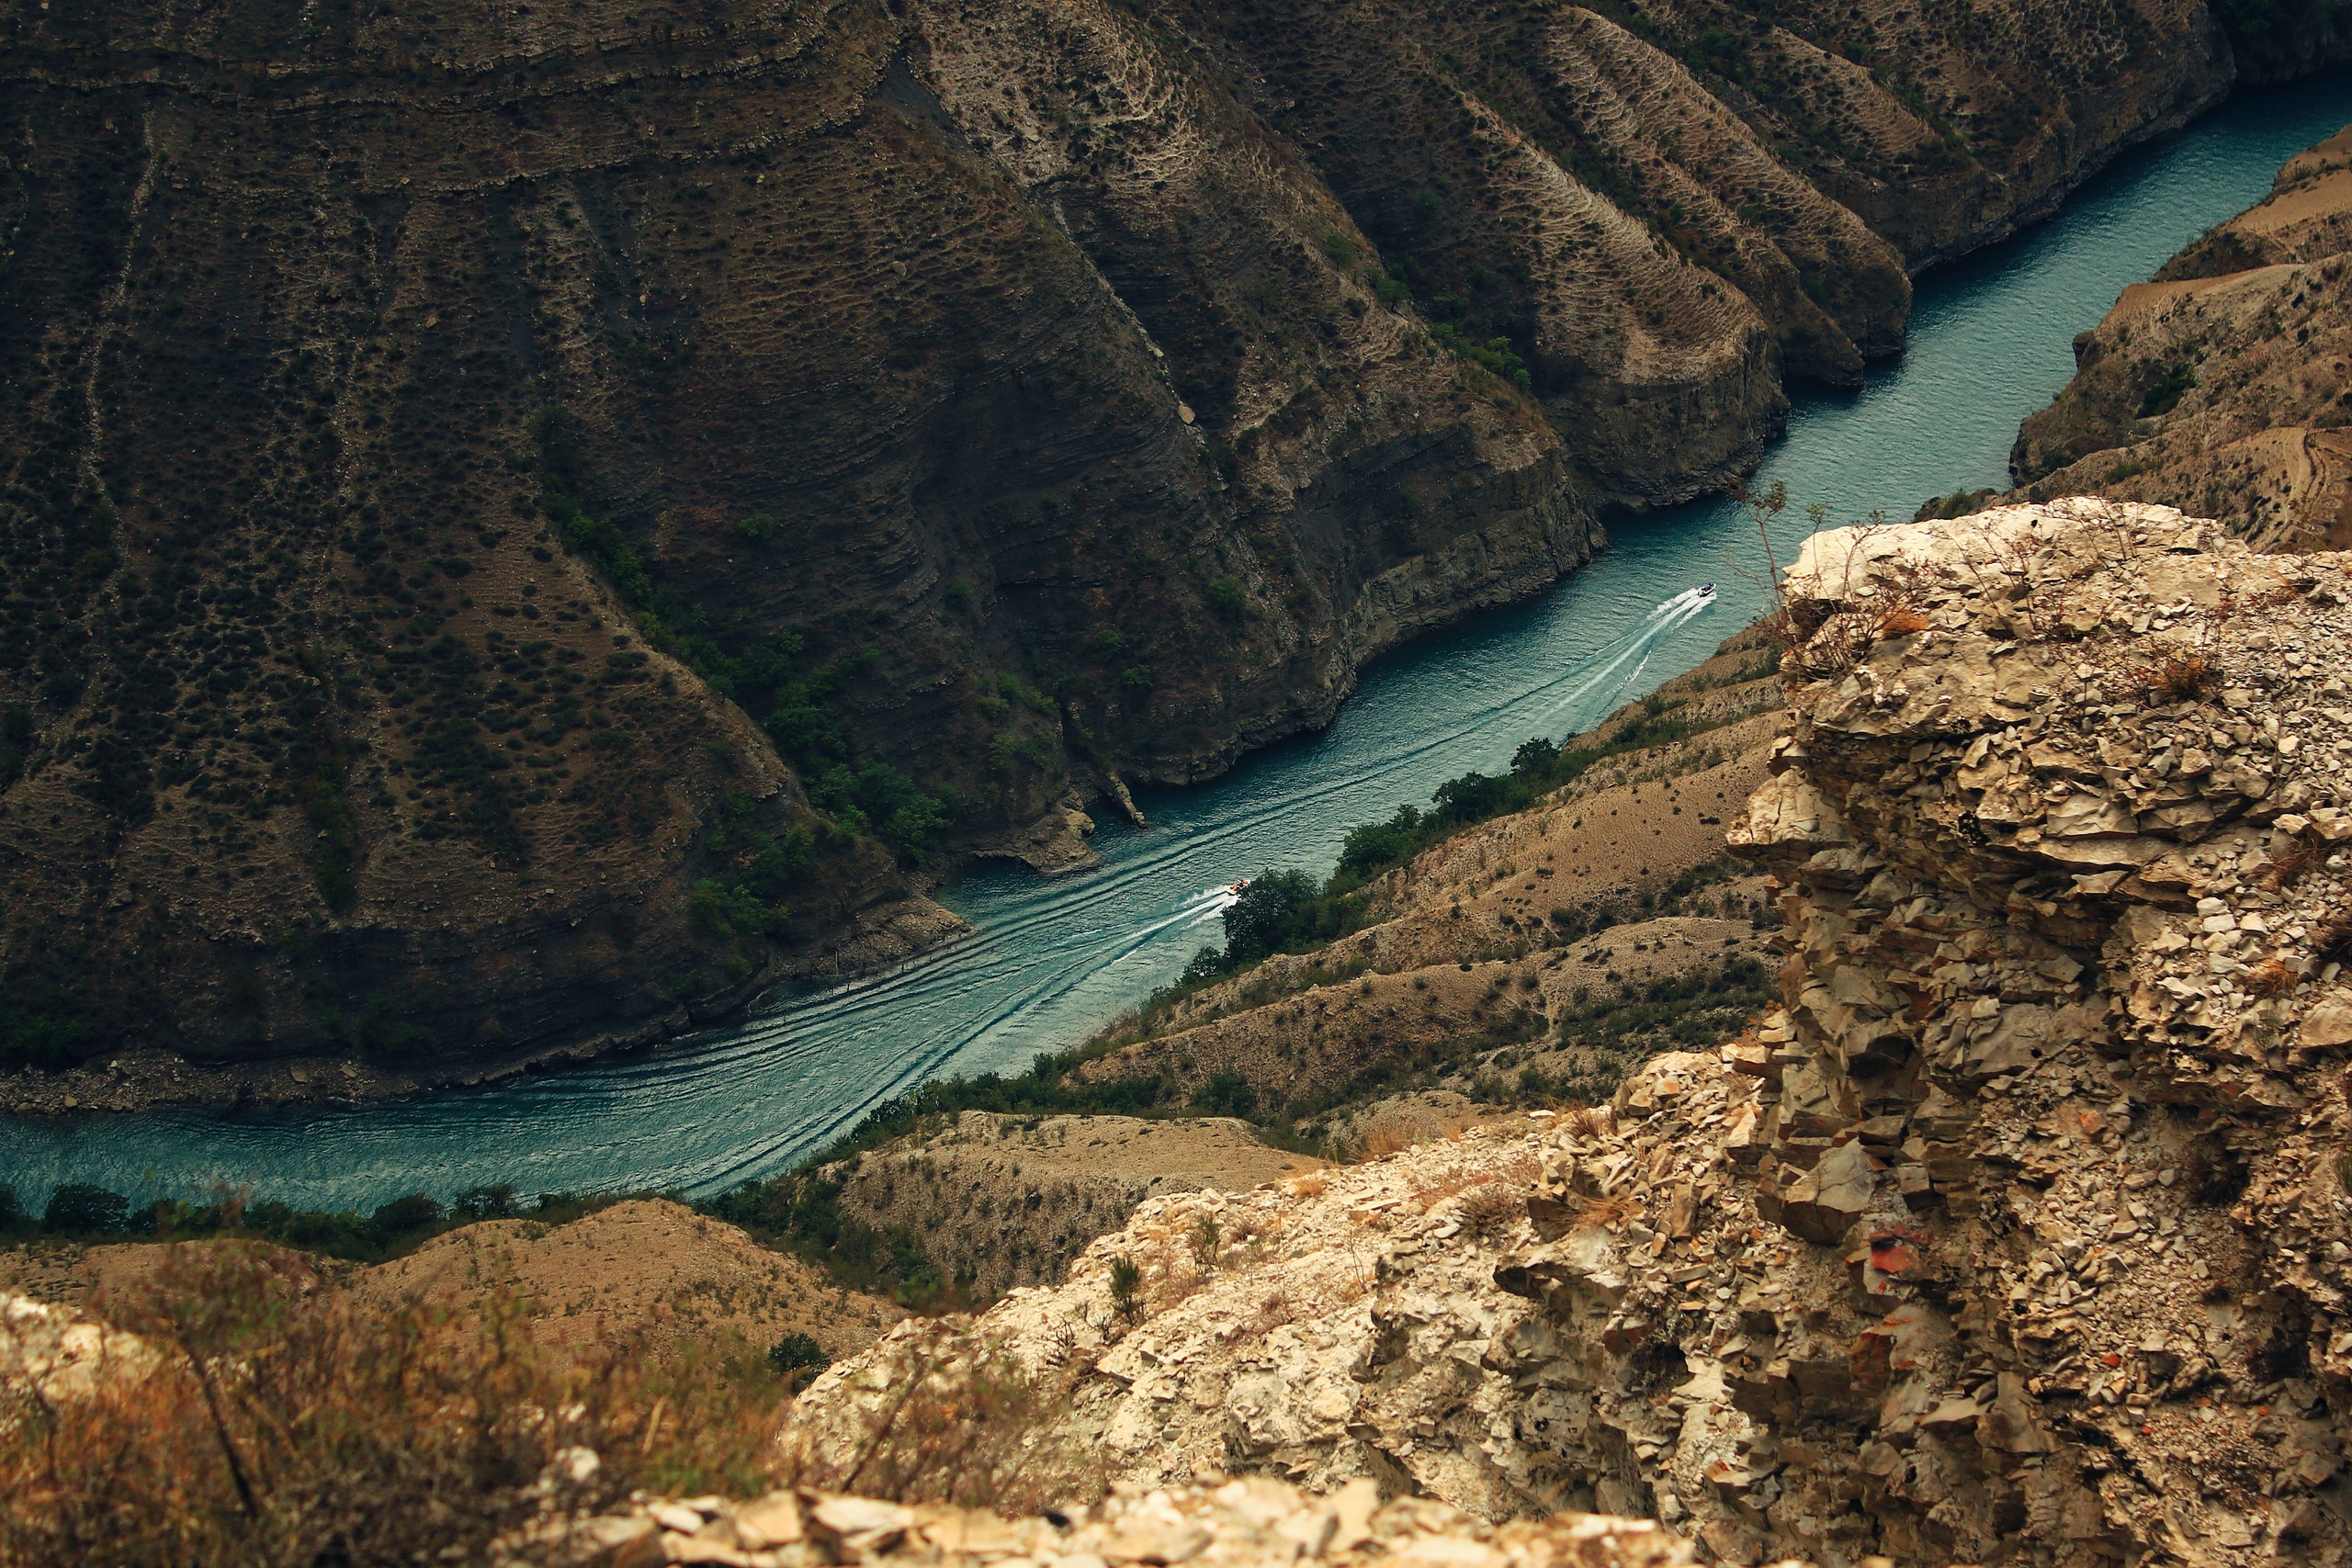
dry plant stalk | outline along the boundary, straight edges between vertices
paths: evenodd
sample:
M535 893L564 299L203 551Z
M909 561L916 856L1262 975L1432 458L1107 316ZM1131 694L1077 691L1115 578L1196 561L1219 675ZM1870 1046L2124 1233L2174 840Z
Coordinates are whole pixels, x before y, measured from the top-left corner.
M1043 1435L1058 1398L1057 1390L1027 1374L1003 1348L969 1335L932 1349L917 1349L891 1370L890 1392L845 1444L837 1435L820 1444L789 1426L778 1443L781 1478L792 1484L910 1503L950 1503L1014 1515L1037 1512L1077 1496L1101 1494L1100 1461L1074 1442L1050 1442Z
M1778 482L1761 493L1736 488L1734 497L1747 508L1759 536L1774 607L1762 623L1767 638L1780 650L1781 668L1812 679L1826 679L1851 670L1877 641L1926 630L1929 623L1920 607L1929 575L1917 562L1892 561L1883 578L1871 570L1870 544L1889 525L1883 513L1874 511L1854 527L1836 585L1826 564L1816 575L1817 595L1792 597L1780 574L1770 537L1770 520L1788 505L1785 486ZM1829 509L1817 503L1806 510L1817 536L1829 524Z

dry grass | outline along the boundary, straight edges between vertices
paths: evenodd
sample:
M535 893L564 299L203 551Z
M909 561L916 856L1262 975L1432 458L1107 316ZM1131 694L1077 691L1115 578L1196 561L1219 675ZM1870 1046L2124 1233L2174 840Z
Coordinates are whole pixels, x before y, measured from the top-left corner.
M1640 1201L1629 1195L1619 1194L1587 1201L1575 1216L1577 1228L1611 1227L1640 1215L1645 1211Z
M2147 675L2147 682L2151 688L2174 703L2199 701L2218 687L2222 677L2220 668L2201 654L2169 655Z
M1610 1130L1611 1119L1607 1113L1594 1107L1578 1105L1566 1109L1559 1114L1560 1124L1576 1135L1583 1137L1595 1137L1606 1135Z
M1521 1189L1498 1180L1478 1187L1464 1197L1459 1206L1464 1231L1471 1236L1483 1239L1506 1230L1527 1213L1526 1193Z
M1067 1389L1027 1374L1003 1348L973 1334L960 1334L927 1348L911 1349L888 1369L889 1393L883 1404L860 1416L854 1430L816 1436L788 1427L778 1447L780 1477L793 1484L914 1503L951 1503L1018 1516L1099 1497L1108 1485L1100 1457L1074 1440L1052 1440L1041 1435Z
M409 1563L451 1553L472 1560L490 1538L550 1505L610 1506L637 1485L672 1491L753 1491L765 1481L763 1458L780 1399L761 1359L686 1358L660 1366L613 1345L595 1357L569 1356L533 1343L521 1313L493 1303L467 1323L413 1303L390 1310L360 1306L288 1255L225 1243L180 1247L135 1292L97 1304L104 1315L166 1350L166 1364L147 1378L115 1380L88 1400L49 1405L24 1394L0 1419L0 1565L105 1562L120 1568ZM582 1483L543 1481L560 1450L591 1450L602 1461Z
M2300 977L2279 959L2272 958L2251 967L2241 981L2249 991L2260 996L2278 996L2292 990Z
M2274 890L2289 887L2320 860L2321 853L2318 846L2308 840L2299 840L2274 859L2267 874L2267 880Z
M2312 928L2311 940L2314 954L2322 962L2342 955L2347 945L2352 943L2352 906L2332 910Z

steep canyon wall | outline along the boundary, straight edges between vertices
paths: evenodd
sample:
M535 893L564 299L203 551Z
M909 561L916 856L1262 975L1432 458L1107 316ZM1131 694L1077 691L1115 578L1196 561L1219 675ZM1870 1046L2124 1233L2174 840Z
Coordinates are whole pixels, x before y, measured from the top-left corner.
M10 124L0 277L8 590L0 654L0 1063L342 1056L337 1092L390 1089L689 1027L779 977L876 963L956 930L920 888L968 852L1083 865L1086 802L1128 777L1191 781L1333 713L1365 660L1421 629L1540 590L1596 547L1595 507L1679 500L1736 474L1780 426L1786 374L1844 381L1902 341L1908 271L2037 216L2113 152L2217 101L2239 70L2227 27L2199 5L2027 5L1987 14L1487 6L1411 28L1357 6L897 7L845 3L285 13L215 6L0 13ZM132 1096L232 1097L251 1081L161 1067Z

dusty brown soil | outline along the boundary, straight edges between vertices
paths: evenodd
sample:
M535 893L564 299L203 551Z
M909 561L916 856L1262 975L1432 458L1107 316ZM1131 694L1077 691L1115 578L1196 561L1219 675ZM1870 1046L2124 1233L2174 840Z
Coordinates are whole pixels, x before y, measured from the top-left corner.
M410 1255L358 1273L349 1287L364 1299L388 1303L413 1292L460 1309L502 1288L529 1302L535 1334L551 1343L586 1347L628 1337L714 1344L733 1337L762 1350L788 1333L807 1333L835 1356L865 1344L905 1314L894 1305L832 1285L819 1269L797 1258L763 1248L736 1228L666 1201L637 1199L551 1229L521 1220L489 1221L438 1236Z
M967 1111L951 1126L910 1136L826 1169L842 1185L838 1201L844 1213L878 1229L905 1231L963 1293L986 1299L1013 1286L1059 1280L1071 1258L1096 1235L1125 1224L1137 1203L1151 1196L1197 1190L1241 1190L1314 1168L1318 1159L1269 1147L1247 1122L1228 1118L1152 1120L1115 1116L1012 1116Z

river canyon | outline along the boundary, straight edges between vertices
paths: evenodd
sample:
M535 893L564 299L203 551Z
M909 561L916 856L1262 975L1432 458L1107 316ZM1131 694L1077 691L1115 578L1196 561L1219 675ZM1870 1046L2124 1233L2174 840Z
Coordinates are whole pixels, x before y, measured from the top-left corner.
M1567 735L1699 660L1764 606L1765 554L1743 510L1705 500L1611 524L1608 548L1547 596L1426 637L1374 665L1327 728L1258 751L1211 784L1136 791L1147 829L1105 820L1092 839L1100 868L1051 880L1014 866L975 873L941 895L974 934L879 974L827 987L771 996L738 1023L587 1066L387 1105L242 1114L186 1110L0 1122L0 1164L31 1204L56 1182L90 1180L143 1200L228 1182L310 1207L366 1206L400 1193L506 1181L528 1190L643 1188L707 1191L788 1165L885 1098L933 1075L1020 1069L1036 1054L1074 1043L1170 979L1214 930L1222 887L1272 865L1328 869L1344 832L1471 767L1497 768L1528 735ZM1905 357L1873 368L1860 389L1801 391L1762 474L1845 522L1879 508L1899 517L1935 494L2003 485L2019 421L2050 400L2074 370L2068 342L2175 252L2262 194L2281 160L2352 118L2352 85L2339 76L2243 93L2185 131L2125 157L2039 229L1928 272L1917 285ZM1793 509L1777 524L1773 549L1784 566L1810 525Z

